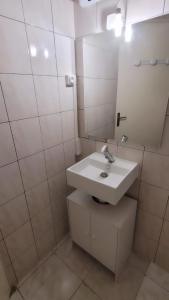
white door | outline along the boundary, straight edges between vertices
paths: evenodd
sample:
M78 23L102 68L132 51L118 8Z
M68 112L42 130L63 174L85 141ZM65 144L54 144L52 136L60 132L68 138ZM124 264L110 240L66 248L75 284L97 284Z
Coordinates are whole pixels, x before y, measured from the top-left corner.
M117 243L117 233L116 229L111 226L113 225L109 223L111 222L106 222L106 218L101 218L100 214L99 216L93 214L91 217L91 238L92 236L91 243L91 247L92 255L102 263L106 266L112 270L115 270L115 258Z
M163 13L164 0L130 0L128 1L127 12L127 23L134 24L132 23L137 23L141 21L146 20L162 15Z
M79 245L87 251L91 252L90 251L90 216L89 211L85 210L85 208L78 205L70 201L69 204L69 219L71 230L72 239Z

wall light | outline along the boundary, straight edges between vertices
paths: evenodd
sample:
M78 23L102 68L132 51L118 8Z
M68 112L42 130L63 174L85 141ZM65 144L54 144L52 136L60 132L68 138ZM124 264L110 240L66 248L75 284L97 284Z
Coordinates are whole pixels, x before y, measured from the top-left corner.
M133 34L133 29L131 24L127 25L126 24L125 33L125 41L127 42L131 42Z
M116 37L120 37L122 35L123 25L124 27L123 20L121 10L119 7L115 12L116 13L111 14L107 16L107 30L114 30L114 33Z

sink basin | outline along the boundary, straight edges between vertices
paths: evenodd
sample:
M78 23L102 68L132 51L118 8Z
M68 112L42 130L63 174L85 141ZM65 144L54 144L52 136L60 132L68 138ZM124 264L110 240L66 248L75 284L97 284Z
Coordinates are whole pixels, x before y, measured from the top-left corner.
M138 176L138 163L122 159L115 157L115 162L111 164L107 162L103 154L97 152L90 155L84 159L77 163L72 166L66 170L67 176L67 184L76 188L84 191L91 195L96 197L101 200L108 202L113 205L117 204L129 188Z

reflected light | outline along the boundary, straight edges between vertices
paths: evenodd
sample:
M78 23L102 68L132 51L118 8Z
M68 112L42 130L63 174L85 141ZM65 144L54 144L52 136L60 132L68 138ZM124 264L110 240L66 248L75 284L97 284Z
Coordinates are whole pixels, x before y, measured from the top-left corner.
M122 35L123 23L122 16L121 12L117 12L107 16L107 30L112 30L113 28L114 32L114 33L116 37L120 37Z
M44 56L47 60L49 56L49 52L46 48L44 51Z
M131 42L133 34L133 32L132 25L127 25L125 29L125 41L127 42Z
M32 57L36 57L37 55L37 48L33 45L31 45L30 48L30 53Z

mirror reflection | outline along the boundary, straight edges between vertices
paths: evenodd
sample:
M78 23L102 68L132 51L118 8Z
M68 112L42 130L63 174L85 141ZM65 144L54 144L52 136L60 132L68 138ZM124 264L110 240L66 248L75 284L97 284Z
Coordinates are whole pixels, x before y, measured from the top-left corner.
M128 29L125 33L125 38L118 38L112 30L84 37L77 40L76 44L78 84L78 108L80 137L93 138L97 140L117 139L116 140L153 146L160 145L162 136L168 100L169 84L168 85L169 71L169 40L166 38L169 31L169 19L165 17L137 24Z

